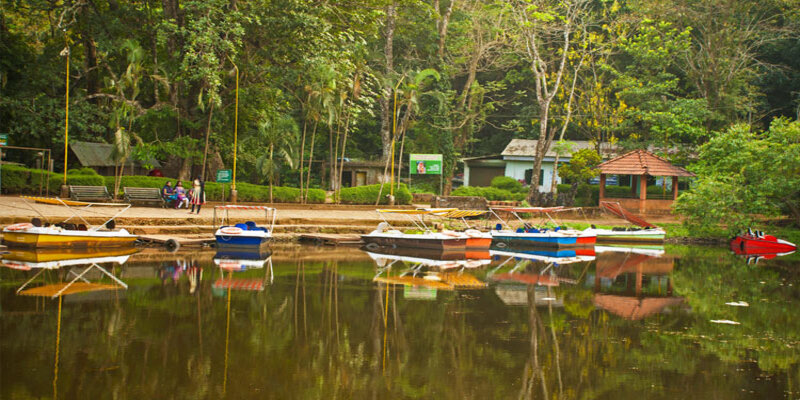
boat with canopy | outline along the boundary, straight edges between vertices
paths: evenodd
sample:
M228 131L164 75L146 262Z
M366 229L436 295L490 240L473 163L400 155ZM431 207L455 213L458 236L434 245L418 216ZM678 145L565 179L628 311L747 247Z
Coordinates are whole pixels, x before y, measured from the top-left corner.
M611 243L615 242L626 243L663 243L665 238L665 230L654 225L624 209L619 202L600 201L600 208L635 225L635 227L617 227L610 229L595 229L597 236L597 241L603 243Z
M435 231L425 223L424 216L434 215L434 211L422 209L411 210L399 209L379 209L376 210L383 221L369 234L361 235L362 240L370 247L382 246L387 247L406 247L423 249L446 250L465 250L469 236L463 233L449 230ZM385 218L385 214L399 214L406 215L420 233L405 233L393 227ZM446 210L453 211L458 209L438 209L438 214Z
M228 205L214 206L213 223L215 227L219 218L219 227L215 233L216 244L218 248L240 249L257 248L267 243L272 237L277 213L275 208L264 206ZM259 226L253 221L230 225L229 210L260 210L264 211L265 226Z
M580 209L560 207L506 207L490 208L491 212L501 221L491 232L493 240L504 245L512 245L561 248L570 247L588 247L594 245L597 237L594 228L588 228L583 231L561 227L552 218L549 214ZM513 229L510 224L497 213L502 213L512 214L520 223L519 228ZM542 220L537 227L525 221L519 214L528 214L540 216ZM548 222L552 223L555 227L542 227Z
M3 241L10 247L46 248L95 247L113 247L132 246L138 237L124 229L116 229L115 219L129 209L132 205L124 203L90 203L82 202L77 205L72 205L59 198L49 199L55 204L60 204L72 213L70 217L58 223L53 223L31 204L38 199L22 196L26 203L39 217L35 217L29 222L18 223L6 226L3 230ZM103 207L120 209L111 217L103 216L105 222L94 226L87 221L86 216L91 215L95 216L104 214L95 210Z
M459 231L467 236L466 248L472 250L486 250L491 246L492 240L491 232L485 232L475 228L468 222L467 218L472 218L482 216L488 213L488 210L466 210L454 209L432 208L422 209L430 211L432 215L443 218L455 221L460 221L462 225L463 230Z

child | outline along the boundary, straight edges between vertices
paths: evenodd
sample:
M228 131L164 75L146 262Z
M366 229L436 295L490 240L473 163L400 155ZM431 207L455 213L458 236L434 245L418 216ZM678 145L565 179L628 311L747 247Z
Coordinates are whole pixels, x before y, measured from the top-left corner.
M188 209L189 200L183 187L181 182L179 181L175 188L176 204L175 208L178 209L185 205Z

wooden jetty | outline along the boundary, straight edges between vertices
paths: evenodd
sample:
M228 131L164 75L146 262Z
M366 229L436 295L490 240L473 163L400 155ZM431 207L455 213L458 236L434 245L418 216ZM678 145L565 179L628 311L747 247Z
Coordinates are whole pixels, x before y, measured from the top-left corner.
M299 237L299 241L304 242L309 242L321 245L328 245L337 246L342 245L359 246L364 244L359 234L334 234L312 233L302 234Z
M183 237L171 235L140 235L138 240L145 243L163 245L169 248L170 247L178 248L184 246L200 246L209 245L215 243L215 238L206 236L200 237Z

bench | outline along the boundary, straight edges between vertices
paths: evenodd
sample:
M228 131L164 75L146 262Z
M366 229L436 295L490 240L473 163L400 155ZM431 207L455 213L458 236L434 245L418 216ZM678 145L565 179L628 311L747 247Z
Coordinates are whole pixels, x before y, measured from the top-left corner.
M141 203L156 204L162 208L166 206L166 201L161 195L161 190L157 188L126 187L125 187L123 189L124 193L124 197L126 201L132 204Z
M70 197L72 200L81 201L110 201L111 197L106 186L88 186L70 185L69 187Z

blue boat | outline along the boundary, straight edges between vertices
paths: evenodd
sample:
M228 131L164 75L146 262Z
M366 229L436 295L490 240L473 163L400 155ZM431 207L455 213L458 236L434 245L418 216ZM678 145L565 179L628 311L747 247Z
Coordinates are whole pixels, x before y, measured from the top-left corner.
M276 212L274 208L262 206L252 206L227 205L214 207L214 219L215 225L217 218L217 210L225 210L224 216L221 214L220 219L221 225L215 233L215 236L217 248L224 249L257 249L266 244L272 237L272 231L274 227ZM253 221L231 225L224 224L229 220L227 211L232 209L237 210L264 210L266 219L269 224L268 226L259 226Z

